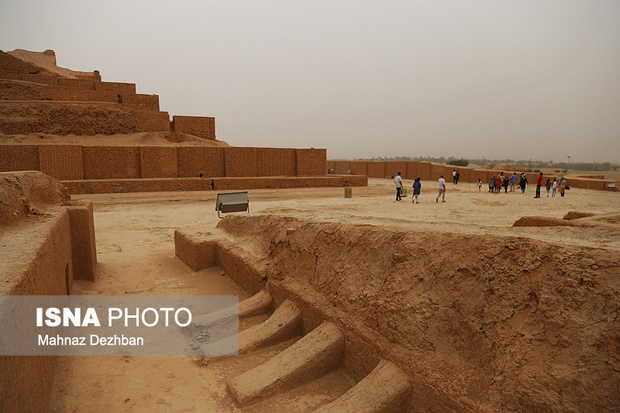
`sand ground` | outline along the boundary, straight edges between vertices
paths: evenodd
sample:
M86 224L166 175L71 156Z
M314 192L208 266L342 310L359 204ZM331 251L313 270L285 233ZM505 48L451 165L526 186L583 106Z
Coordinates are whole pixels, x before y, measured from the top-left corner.
M620 214L620 193L573 189L564 197L547 198L544 192L541 199L534 199L534 187L529 187L526 193L488 194L484 186L480 194L474 184L447 185L446 203L435 203L437 182L423 182L421 204L412 204L410 198L396 203L394 185L390 180L370 179L368 188L353 188L353 199L344 199L342 188L288 189L282 190L250 190L250 213L287 215L305 219L393 227L414 232L425 231L516 236L554 243L620 250L620 229L611 226L599 228L557 227L511 227L521 216L543 216L561 218L571 210L601 214ZM242 410L235 408L225 390L226 378L257 365L290 343L283 343L248 355L224 359L205 365L193 357L63 357L54 384L51 410L59 412L124 411L306 411L343 393L353 384L353 380L341 370L263 403ZM219 220L214 209L216 192L171 192L156 193L81 195L72 198L93 201L99 265L96 282L78 281L74 288L74 294L115 295L186 295L237 294L241 300L249 296L217 267L194 273L174 256L174 229L190 229L212 230ZM411 181L405 180L411 194ZM260 323L260 317L247 323Z

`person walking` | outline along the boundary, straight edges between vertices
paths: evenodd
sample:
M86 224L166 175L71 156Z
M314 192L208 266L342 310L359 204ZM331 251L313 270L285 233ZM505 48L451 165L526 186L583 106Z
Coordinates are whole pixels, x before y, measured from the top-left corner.
M479 177L477 185L479 190L479 194L481 192L482 182L482 181Z
M457 185L457 173L456 169L453 169L452 176L453 174L453 184Z
M403 186L403 180L402 182L401 172L398 172L396 177L394 179L395 184L396 188L396 201L401 201L401 194Z
M492 193L494 192L495 180L495 179L496 178L493 177L489 178L489 192Z
M519 184L519 185L521 189L522 193L524 193L526 189L527 185L527 178L525 174L523 173L521 174L521 178Z
M558 186L557 178L554 178L554 180L552 184L552 197L555 197L557 192Z
M546 185L546 189L547 197L551 196L550 195L551 185L551 180L549 179L547 179L546 183L545 187Z
M564 177L562 177L559 184L559 188L560 196L563 197L564 197L565 191L567 186L567 182Z
M535 198L540 198L540 192L542 184L543 177L543 173L541 171L540 174L537 180L537 182L536 193Z
M500 193L501 192L502 182L503 180L501 174L498 173L497 177L496 178L495 191L496 193Z
M439 191L438 195L436 199L436 202L439 202L439 198L442 197L442 202L446 202L445 199L446 186L445 183L444 175L442 174L439 179L438 181L439 185Z
M415 200L415 203L419 204L419 198L421 187L420 177L417 177L414 182L413 185L413 191L412 204Z

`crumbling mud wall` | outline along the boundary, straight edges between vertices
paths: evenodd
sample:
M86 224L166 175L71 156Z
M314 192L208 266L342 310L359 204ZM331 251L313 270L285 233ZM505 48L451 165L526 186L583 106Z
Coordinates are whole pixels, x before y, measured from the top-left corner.
M56 180L38 171L0 173L0 295L70 295L74 278L94 279L96 258L92 205L71 202L65 188ZM46 356L1 356L0 364L0 412L22 411L43 412L48 410L48 401L58 358Z
M314 222L271 216L239 216L227 216L218 226L238 248L252 250L267 270L261 275L265 287L276 286L282 291L292 291L290 286L297 285L299 301L315 295L325 302L324 309L346 314L345 329L367 332L364 339L349 341L347 346L357 349L345 355L345 367L354 373L369 359L380 357L390 360L407 372L414 384L410 404L414 411L514 411L611 412L620 409L617 366L620 362L617 345L620 329L618 324L620 255L618 251L549 244L522 238L407 232L387 228Z

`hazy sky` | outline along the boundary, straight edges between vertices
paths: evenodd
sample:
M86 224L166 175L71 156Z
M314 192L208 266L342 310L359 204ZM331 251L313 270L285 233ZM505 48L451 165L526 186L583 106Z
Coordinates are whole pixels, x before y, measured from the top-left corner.
M620 162L620 0L510 0L346 1L334 0L172 1L0 0L0 49L7 51L19 48L35 51L54 49L59 66L82 71L101 70L102 80L137 83L138 93L159 94L161 109L173 115L215 116L217 138L236 146L327 147L329 159L386 156L442 156L556 160Z

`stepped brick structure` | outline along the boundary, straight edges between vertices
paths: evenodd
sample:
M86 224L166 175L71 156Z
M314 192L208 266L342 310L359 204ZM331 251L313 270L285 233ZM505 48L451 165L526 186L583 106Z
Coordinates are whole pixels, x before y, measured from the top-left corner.
M218 186L240 189L245 185L255 187L271 187L276 182L286 186L354 186L367 184L366 177L347 177L343 179L327 175L326 149L232 147L216 139L214 117L184 116L174 115L171 122L169 113L160 111L158 95L136 94L136 85L131 83L102 82L100 72L78 72L56 66L55 53L50 50L40 53L17 50L6 53L0 50L0 138L0 172L28 170L39 170L67 183L71 191L89 192L157 190L158 184L162 188L178 188L202 190ZM122 135L137 133L155 133L164 142L159 146L121 142L116 145L76 144L32 140L32 134L62 136ZM255 180L239 180L211 182L165 182L185 178L253 178L258 177L319 177L327 179L298 180L263 179L263 186ZM191 145L182 144L184 136L191 136ZM120 185L114 180L136 180ZM107 184L83 181L107 180ZM30 139L15 139L30 135ZM146 183L143 179L158 179Z

